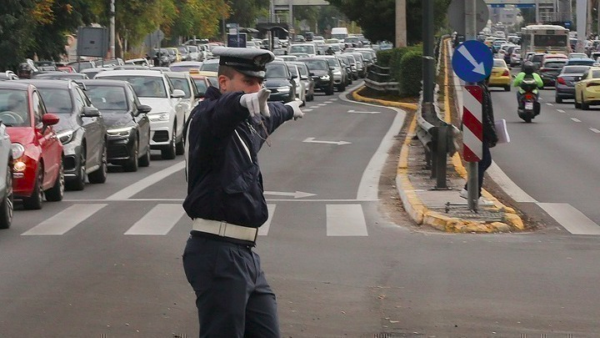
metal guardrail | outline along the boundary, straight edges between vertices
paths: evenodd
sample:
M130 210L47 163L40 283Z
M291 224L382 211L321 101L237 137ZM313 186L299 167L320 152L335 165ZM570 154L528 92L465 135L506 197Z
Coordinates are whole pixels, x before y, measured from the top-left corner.
M436 184L435 189L448 189L446 179L447 156L452 156L456 151L453 140L454 133L453 131L454 127L450 124L446 123L441 115L441 111L437 105L439 89L439 85L436 85L434 92L434 98L432 103L423 103L423 90L419 99L419 107L417 111L417 119L418 127L416 133L418 138L424 146L426 153L426 161L427 167L431 169L431 178L436 178ZM441 53L443 46L441 45L447 36L442 36L437 49L438 55L438 71L442 57Z
M390 69L389 67L382 67L375 64L370 66L366 77L364 81L366 86L371 89L382 92L398 92L398 81L389 81L391 78L389 73Z

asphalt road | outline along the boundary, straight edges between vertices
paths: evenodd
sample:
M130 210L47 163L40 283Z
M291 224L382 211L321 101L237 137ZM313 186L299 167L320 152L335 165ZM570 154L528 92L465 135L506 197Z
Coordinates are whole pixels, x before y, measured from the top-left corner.
M404 115L394 110L345 102L336 95L327 97L320 94L307 106L305 119L284 124L271 138L272 146L263 148L260 158L271 217L262 228L257 247L266 275L277 295L283 337L369 337L388 332L390 337L514 337L518 335L592 337L600 333L597 277L600 273L598 239L594 236L575 236L566 231L495 235L453 235L414 227L402 210L393 186L399 139L394 138ZM45 204L42 211L17 211L13 228L0 232L0 337L195 337L198 330L193 293L184 276L180 257L191 225L180 206L186 192L180 156L174 161L156 160L136 173L111 172L105 185L88 185L83 192L67 192L66 201ZM522 140L515 131L512 145L522 148ZM538 128L546 123L537 122L526 127Z

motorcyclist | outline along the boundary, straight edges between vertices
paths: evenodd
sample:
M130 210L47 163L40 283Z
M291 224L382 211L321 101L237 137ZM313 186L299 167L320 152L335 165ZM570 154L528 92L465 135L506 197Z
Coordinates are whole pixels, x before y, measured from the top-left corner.
M525 91L520 86L524 79L529 78L533 78L537 84L537 88L534 89L533 92L536 96L536 100L539 100L539 92L538 88L543 87L543 81L539 75L534 72L535 68L534 64L530 61L526 61L523 65L522 70L515 78L513 82L513 86L518 88L517 95L517 99L520 109L521 107L521 98Z

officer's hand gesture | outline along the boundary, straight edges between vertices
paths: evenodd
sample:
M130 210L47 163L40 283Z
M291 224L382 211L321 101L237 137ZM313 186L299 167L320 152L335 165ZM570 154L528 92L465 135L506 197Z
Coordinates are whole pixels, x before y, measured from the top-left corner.
M291 107L292 107L294 112L293 115L294 120L298 120L296 119L301 118L304 116L304 113L301 111L300 106L302 103L301 101L295 100L284 104Z
M252 117L261 114L266 117L270 117L270 112L267 103L268 98L271 92L267 88L262 88L261 90L255 93L245 94L241 96L240 100L240 104L244 107L248 109Z

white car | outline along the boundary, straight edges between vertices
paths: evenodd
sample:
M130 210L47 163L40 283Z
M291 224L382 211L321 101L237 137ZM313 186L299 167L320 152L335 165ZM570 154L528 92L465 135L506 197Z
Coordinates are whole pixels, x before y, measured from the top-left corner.
M181 100L179 104L184 111L184 121L187 121L191 112L198 102L201 96L195 82L192 79L188 73L182 72L166 72L167 77L169 78L175 89L179 89L183 91L185 95Z
M305 85L304 81L301 80L299 70L297 66L293 64L285 62L289 70L296 85L296 100L300 100L302 102L301 106L305 106L306 102L306 94Z
M513 52L510 57L510 66L519 65L521 64L521 49L519 48L515 48L514 47Z
M150 106L152 109L148 116L150 121L151 135L151 140L150 144L151 148L161 150L161 156L165 159L173 159L178 155L184 154L183 133L183 129L185 118L184 107L179 103L185 96L185 92L179 89L175 89L168 77L162 71L152 70L117 70L115 71L106 71L96 75L95 79L104 79L123 80L128 82L132 85L142 104Z
M13 196L12 163L12 145L10 137L6 131L6 127L0 120L0 229L6 229L11 226L13 215Z

